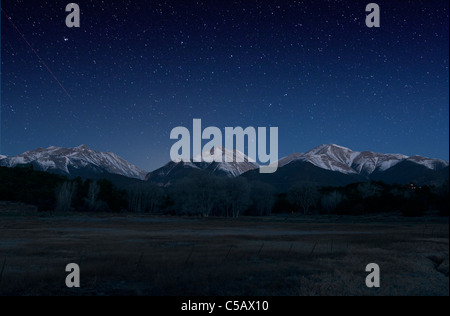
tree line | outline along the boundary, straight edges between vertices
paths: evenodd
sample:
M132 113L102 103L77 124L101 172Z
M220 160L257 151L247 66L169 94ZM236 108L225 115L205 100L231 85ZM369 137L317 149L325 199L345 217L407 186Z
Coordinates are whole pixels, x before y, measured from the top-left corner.
M119 190L110 180L94 180L78 178L70 179L66 177L33 170L29 168L10 168L0 167L0 200L15 201L36 205L39 211L75 212L123 212L207 217L212 216L235 217L244 216L268 216L274 213L361 215L372 213L400 211L404 216L420 216L429 210L439 210L442 215L449 215L449 188L448 181L440 186L409 187L404 185L390 185L380 182L355 183L342 187L321 187L307 183L296 183L286 192L280 193L270 184L258 182L250 182L244 178L226 178L214 176L200 171L188 178L183 179L166 188L144 182L137 182Z

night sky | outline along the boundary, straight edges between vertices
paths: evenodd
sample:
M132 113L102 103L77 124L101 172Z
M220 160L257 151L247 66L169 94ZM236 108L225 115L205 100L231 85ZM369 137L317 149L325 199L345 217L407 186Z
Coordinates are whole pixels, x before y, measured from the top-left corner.
M229 126L279 127L279 157L306 151L321 144L334 143L360 151L366 150L449 159L449 8L446 0L408 1L374 1L381 6L381 28L368 28L365 23L365 6L372 1L274 1L268 0L218 1L75 1L81 7L81 28L67 28L65 6L71 1L2 0L1 33L1 154L16 155L35 148L53 146L74 147L84 143L96 150L113 152L149 172L170 161L170 131L177 126L192 128L192 118L202 118L203 127L216 126L222 129ZM17 33L11 22L15 24L27 41Z

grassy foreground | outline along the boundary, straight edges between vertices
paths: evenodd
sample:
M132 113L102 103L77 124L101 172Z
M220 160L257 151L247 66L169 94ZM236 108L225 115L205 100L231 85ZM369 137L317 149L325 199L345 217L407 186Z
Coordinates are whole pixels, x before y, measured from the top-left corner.
M449 251L449 218L431 217L412 219L384 215L358 217L316 216L275 216L267 218L241 218L236 220L213 218L183 218L140 216L63 214L43 215L35 212L34 208L18 204L0 203L0 295L204 295L296 296L301 295L449 295L448 265ZM381 289L370 289L365 286L365 266L370 263L377 263L381 269ZM65 287L66 265L73 262L79 264L81 271L81 289L69 289Z

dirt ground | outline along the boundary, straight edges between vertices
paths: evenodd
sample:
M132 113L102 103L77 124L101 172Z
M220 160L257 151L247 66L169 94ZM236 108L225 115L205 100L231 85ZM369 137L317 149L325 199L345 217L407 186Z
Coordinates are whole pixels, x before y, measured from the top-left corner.
M449 219L431 216L415 219L380 215L357 217L280 215L264 218L225 219L221 218L186 218L122 215L39 214L32 207L8 203L0 203L0 295L99 295L208 296L236 295L257 296L362 295L449 295L448 263L449 253ZM65 266L70 263L78 263L81 271L81 289L68 289L65 285ZM369 263L377 263L381 270L381 288L366 288L365 281L368 274L365 269Z

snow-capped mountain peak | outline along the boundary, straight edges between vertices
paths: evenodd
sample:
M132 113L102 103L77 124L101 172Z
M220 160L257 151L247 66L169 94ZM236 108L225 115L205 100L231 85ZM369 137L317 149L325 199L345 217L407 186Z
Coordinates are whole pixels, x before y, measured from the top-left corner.
M247 156L241 152L236 150L232 151L220 146L212 149L209 158L217 157L217 155L222 156L222 160L210 159L204 159L205 162L210 162L212 167L214 168L213 173L221 172L225 174L230 177L236 177L248 171L253 170L259 168L259 165L252 159Z
M79 170L87 168L91 171L98 173L107 173L120 175L132 178L145 179L146 172L126 161L115 154L97 151L90 149L87 145L82 145L74 148L66 148L53 146L46 148L39 148L35 150L29 151L17 156L5 158L1 160L1 165L12 167L23 164L32 164L40 170L47 171L51 171L70 175L72 170Z
M385 171L404 161L408 161L422 165L432 170L434 170L448 166L448 162L442 160L426 158L418 156L410 157L399 154L384 154L368 151L360 152L354 151L348 148L333 144L319 146L311 150L304 154L294 154L280 160L279 165L281 167L296 161L308 162L323 169L349 174L369 175L377 171Z
M323 144L307 152L306 155L319 155L324 154L343 153L354 153L351 149L341 146L334 144Z
M149 174L121 158L113 153L94 151L84 144L74 148L66 148L53 146L46 148L38 148L13 157L0 155L0 166L13 167L26 164L32 164L36 170L46 171L73 176L90 176L94 174L111 174L150 181L165 185L199 170L205 171L215 175L230 177L237 177L249 171L259 168L258 164L241 152L218 146L203 154L199 162L170 162L163 167ZM448 161L417 156L409 156L398 154L385 154L368 151L359 152L334 144L319 146L305 153L296 153L281 159L278 163L279 168L297 162L306 162L323 169L350 175L370 177L388 170L401 163L405 162L423 166L431 170L438 171L449 166Z
M426 167L429 169L434 170L447 167L449 164L447 161L418 156L414 156L407 158L407 160Z
M217 146L208 151L203 153L195 157L192 162L177 162L171 161L163 167L148 174L146 180L152 182L162 185L167 185L173 183L176 179L187 175L192 171L202 170L211 174L228 177L237 177L248 171L259 168L258 164L241 152L236 150L232 151L221 146Z
M229 150L221 146L215 146L209 151L204 152L200 155L194 157L194 162L205 162L209 163L216 162L256 162L247 156L243 153L237 150Z
M359 152L355 152L348 148L333 144L327 145L322 145L311 150L305 154L306 158L315 165L322 168L349 174L356 172L351 168L352 161L358 156Z
M293 162L298 161L308 162L323 169L349 174L353 174L357 173L351 166L354 159L358 156L359 152L355 152L348 148L333 144L328 144L319 146L311 150L304 154L300 153L297 153L281 159L279 162L279 167L282 167Z
M252 159L247 156L243 153L237 150L229 150L221 146L216 146L209 151L202 153L202 157L196 156L194 160L194 166L198 168L208 170L214 174L223 174L229 177L236 177L248 171L259 168L259 165Z

